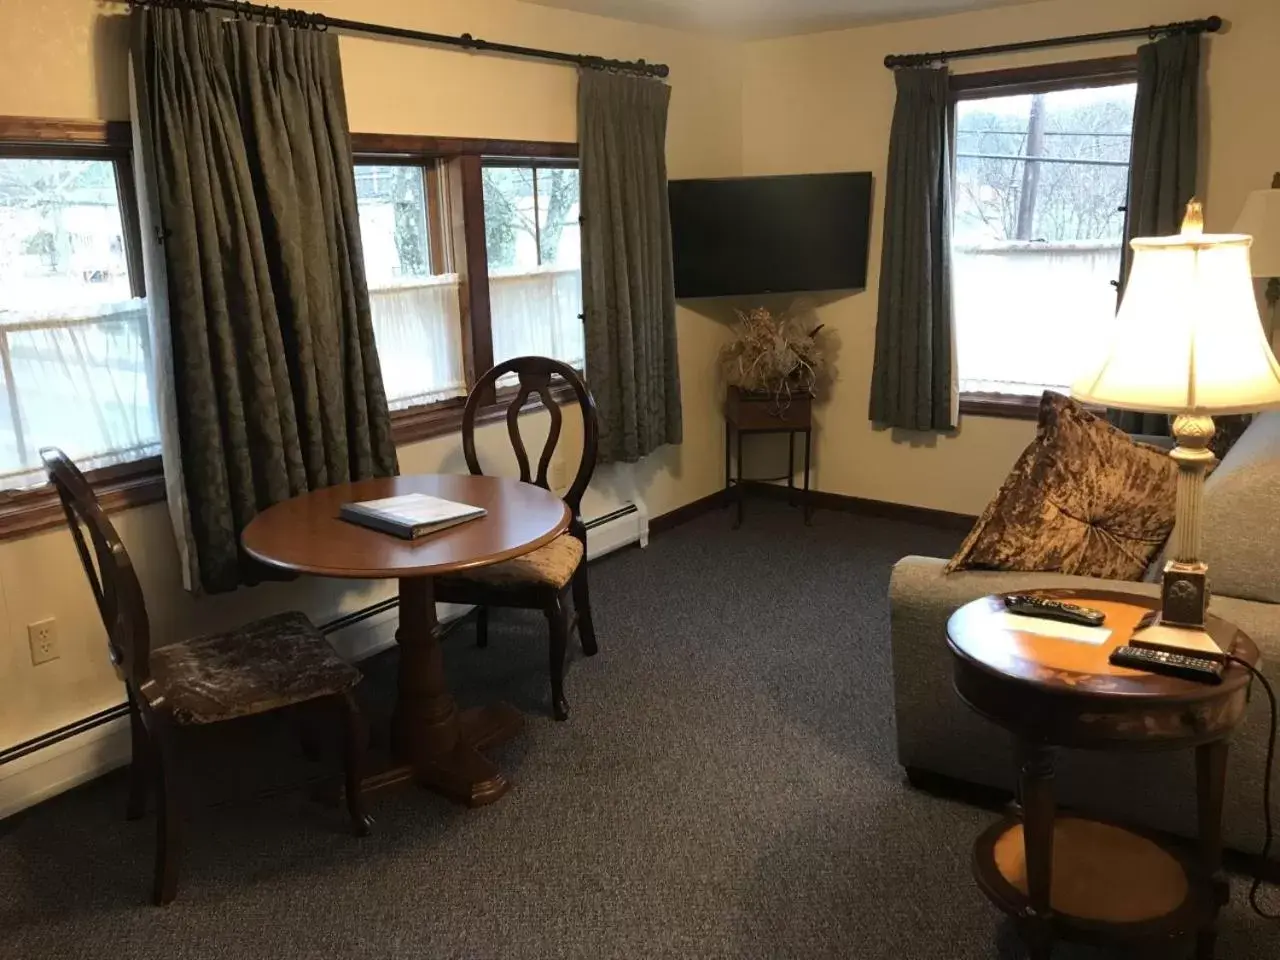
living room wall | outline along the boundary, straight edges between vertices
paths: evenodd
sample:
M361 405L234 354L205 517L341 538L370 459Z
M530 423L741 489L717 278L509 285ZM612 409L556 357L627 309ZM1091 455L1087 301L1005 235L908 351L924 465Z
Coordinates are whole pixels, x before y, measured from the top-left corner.
M1280 125L1274 122L1280 91L1280 73L1276 68L1276 38L1280 36L1280 2L1264 0L1048 0L1040 3L751 43L746 47L743 101L744 171L746 175L871 170L876 182L869 286L865 291L817 303L818 316L840 335L839 377L829 402L818 412L815 486L824 491L967 513L979 513L1034 432L1034 423L966 416L954 435L940 436L874 429L867 416L876 320L884 177L895 92L893 74L882 65L885 54L951 49L1131 27L1218 14L1228 22L1227 30L1207 39L1207 86L1203 124L1205 144L1201 188L1210 229L1230 230L1249 190L1265 187L1280 164ZM1033 54L955 61L954 72L973 72L1047 62L1131 54L1136 42L1045 50ZM1046 337L1045 349L1052 349L1053 336L1071 337L1070 329Z
M448 34L470 33L489 39L621 58L668 62L673 69L668 159L671 176L733 176L741 170L740 44L703 35L644 26L506 0L328 0L307 5L335 17L361 18ZM533 140L576 140L576 75L569 67L404 44L341 38L350 121L354 131ZM123 694L107 660L100 624L68 533L58 530L0 544L0 749L121 702ZM127 32L122 6L92 0L25 0L0 4L0 114L85 119L128 119ZM243 590L232 596L194 600L183 593L166 507L159 504L117 514L115 520L140 572L158 642L228 625L274 610L297 606L320 622L389 594L386 584L340 585L315 579ZM652 514L666 512L710 493L721 484L719 461L719 398L707 370L726 333L725 327L682 309L678 313L681 373L684 386L685 444L663 449L630 472ZM464 471L455 434L401 448L401 465L406 472ZM62 657L36 668L30 665L26 624L56 616ZM504 426L482 429L481 459L500 456L506 443ZM617 496L607 475L593 493L604 504ZM536 417L525 417L526 428L546 430Z

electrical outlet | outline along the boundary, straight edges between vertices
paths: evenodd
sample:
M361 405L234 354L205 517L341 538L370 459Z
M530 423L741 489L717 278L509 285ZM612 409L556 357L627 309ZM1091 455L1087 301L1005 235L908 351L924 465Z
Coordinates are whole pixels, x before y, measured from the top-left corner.
M56 625L56 619L51 618L27 625L28 631L32 665L39 665L59 658Z

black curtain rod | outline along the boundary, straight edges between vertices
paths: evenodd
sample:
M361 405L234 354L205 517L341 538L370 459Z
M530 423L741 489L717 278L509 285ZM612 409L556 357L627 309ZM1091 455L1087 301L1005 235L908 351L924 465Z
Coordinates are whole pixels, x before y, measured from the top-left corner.
M1204 19L1184 21L1152 26L1030 41L1026 41L949 51L885 56L884 65L889 68L921 66L969 57L983 56L1140 37L1156 38L1162 36L1185 33L1213 33L1219 31L1223 25L1223 20L1216 15Z
M231 0L126 0L131 6L162 7L199 10L208 9L225 11L244 18L319 30L335 29L348 33L391 38L459 48L473 51L547 60L593 68L631 73L660 78L668 77L671 69L665 64L651 64L642 59L637 61L625 61L487 41L465 34L454 36L331 17L318 13Z

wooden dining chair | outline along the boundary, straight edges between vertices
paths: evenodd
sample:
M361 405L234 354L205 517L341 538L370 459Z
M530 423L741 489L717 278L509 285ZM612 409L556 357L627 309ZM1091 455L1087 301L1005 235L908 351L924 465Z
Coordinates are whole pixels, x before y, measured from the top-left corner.
M268 617L232 631L179 641L153 649L143 594L128 553L80 470L57 448L40 451L50 482L55 486L104 625L111 659L123 676L128 699L132 739L127 818L144 817L150 784L154 787L158 807L153 897L158 906L170 902L176 895L180 838L174 759L176 729L185 725L202 725L254 715L312 701L328 703L343 724L347 810L357 836L369 833L370 822L364 811L360 787L365 745L365 725L351 691L361 678L360 672L340 658L302 612L290 612Z
M515 559L436 579L436 600L477 606L477 646L488 646L489 607L511 607L543 610L549 626L552 712L556 720L567 720L568 707L563 688L564 666L569 636L576 627L584 654L594 656L598 649L591 613L586 565L586 528L581 516L581 500L593 474L598 452L598 423L594 399L573 367L551 358L529 356L503 361L480 378L467 399L462 426L463 450L470 473L483 476L475 445L476 416L483 401L491 396L500 377L515 372L520 383L505 412L508 431L522 480L549 490L548 471L561 435L563 415L551 391L554 377L568 383L581 410L584 443L576 475L563 498L573 514L568 531L545 546ZM519 429L519 412L533 393L539 397L551 417L548 436L534 475Z

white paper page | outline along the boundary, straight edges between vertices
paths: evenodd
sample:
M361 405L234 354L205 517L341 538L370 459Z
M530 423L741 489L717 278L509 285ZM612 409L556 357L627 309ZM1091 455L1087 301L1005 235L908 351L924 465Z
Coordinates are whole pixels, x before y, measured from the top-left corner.
M1017 630L1037 635L1098 646L1104 644L1111 635L1111 630L1105 627L1092 627L1011 613L1006 611L1002 615L1001 625L1010 630Z

